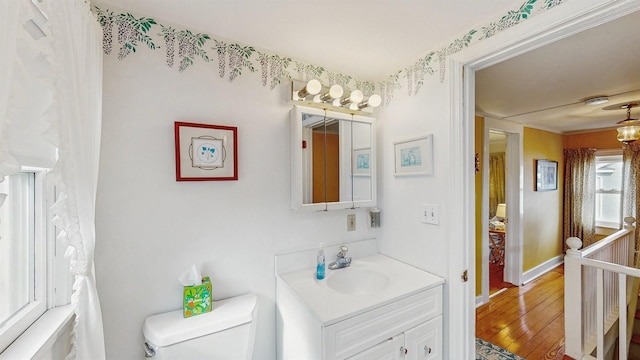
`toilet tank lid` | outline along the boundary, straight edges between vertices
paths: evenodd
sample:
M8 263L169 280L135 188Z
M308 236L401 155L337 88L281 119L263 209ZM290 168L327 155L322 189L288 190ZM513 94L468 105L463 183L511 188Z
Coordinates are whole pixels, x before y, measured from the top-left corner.
M257 303L256 294L247 294L240 296L213 302L212 311L208 313L187 318L183 317L182 310L178 310L151 316L145 319L143 327L143 333L146 341L153 345L160 347L167 346L187 340L207 335L248 323L253 320L253 313Z

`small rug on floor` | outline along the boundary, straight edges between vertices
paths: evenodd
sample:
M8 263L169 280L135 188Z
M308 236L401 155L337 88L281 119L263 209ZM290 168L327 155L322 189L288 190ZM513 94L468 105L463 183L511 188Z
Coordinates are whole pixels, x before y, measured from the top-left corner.
M525 360L525 359L514 354L507 350L488 342L478 338L476 338L476 360Z

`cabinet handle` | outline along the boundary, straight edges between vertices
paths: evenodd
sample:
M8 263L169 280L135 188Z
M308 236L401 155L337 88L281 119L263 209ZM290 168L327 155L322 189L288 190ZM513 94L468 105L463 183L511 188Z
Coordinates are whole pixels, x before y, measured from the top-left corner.
M426 346L424 347L425 353L430 354L432 350L430 347Z
M401 346L400 350L401 354L402 354L406 355L408 351L404 346Z

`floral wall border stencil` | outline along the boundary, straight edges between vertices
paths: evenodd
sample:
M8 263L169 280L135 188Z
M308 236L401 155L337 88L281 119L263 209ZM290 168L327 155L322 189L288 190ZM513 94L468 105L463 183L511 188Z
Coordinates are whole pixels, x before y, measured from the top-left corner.
M514 26L538 13L551 9L569 0L526 0L518 9L509 11L497 20L479 29L472 29L443 48L429 52L414 63L377 82L357 79L349 75L329 71L323 67L297 61L285 56L259 51L254 47L246 44L228 43L205 33L197 33L187 29L180 30L158 23L155 19L143 17L137 18L130 13L116 13L108 9L93 8L103 29L103 52L105 56L113 55L113 30L117 28L118 60L121 61L133 54L142 44L151 51L160 50L164 53L166 65L172 69L178 60L178 71L182 73L197 61L210 62L212 58L216 58L220 78L232 82L244 73L260 71L260 84L272 90L285 81L295 80L306 81L315 77L326 84L339 84L348 91L358 89L369 95L378 92L383 100L383 105L388 105L397 91L401 90L403 86L401 82L405 80L407 95L412 96L417 95L423 85L427 75L435 75L434 60L439 61L438 71L440 83L444 82L446 71L446 61L447 57Z

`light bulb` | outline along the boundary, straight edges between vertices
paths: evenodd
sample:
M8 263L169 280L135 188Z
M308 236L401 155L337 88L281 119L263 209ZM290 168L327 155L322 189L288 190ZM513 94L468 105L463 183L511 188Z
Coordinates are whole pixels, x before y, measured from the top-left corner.
M335 84L334 86L333 84L329 90L329 94L332 99L338 99L343 96L344 91L342 87L342 86Z
M367 102L369 107L373 107L374 108L380 106L382 101L381 96L377 94L374 94L370 96Z
M378 107L381 103L382 101L380 95L376 94L372 94L366 101L359 104L358 105L358 109L363 109L367 107L371 107L373 108Z
M363 92L359 90L355 90L353 91L352 91L349 97L352 103L358 103L362 101L364 97Z
M340 105L345 106L352 103L357 103L361 102L364 96L361 90L353 90L349 95L342 99L341 98Z
M343 88L339 85L335 84L330 87L327 92L318 95L314 97L314 102L325 102L334 99L339 99L343 94Z
M317 80L316 79L312 79L307 82L307 83L303 89L299 90L297 94L300 99L304 99L305 98L309 95L314 95L319 93L322 87L321 83Z

